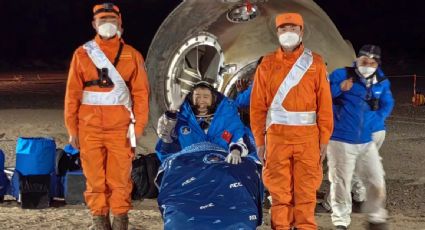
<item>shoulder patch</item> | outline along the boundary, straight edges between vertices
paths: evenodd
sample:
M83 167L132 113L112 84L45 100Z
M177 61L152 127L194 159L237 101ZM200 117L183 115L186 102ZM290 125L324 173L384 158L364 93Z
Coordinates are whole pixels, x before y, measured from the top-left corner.
M191 133L191 128L188 126L182 126L180 129L180 133L184 135L187 135Z
M122 59L132 59L133 56L132 55L130 52L123 52L120 57Z

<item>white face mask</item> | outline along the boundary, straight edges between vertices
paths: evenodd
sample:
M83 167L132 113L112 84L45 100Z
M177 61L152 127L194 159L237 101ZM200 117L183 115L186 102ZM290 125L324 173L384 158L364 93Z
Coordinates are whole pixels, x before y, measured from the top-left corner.
M108 38L110 38L116 35L117 33L117 26L115 24L107 22L108 23L103 23L102 25L98 26L98 34L103 37Z
M289 49L294 48L302 41L302 39L297 33L291 32L285 32L279 36L279 41L281 45L285 48Z
M366 78L370 76L376 72L377 68L373 67L359 66L358 65L358 70L360 74L361 74Z

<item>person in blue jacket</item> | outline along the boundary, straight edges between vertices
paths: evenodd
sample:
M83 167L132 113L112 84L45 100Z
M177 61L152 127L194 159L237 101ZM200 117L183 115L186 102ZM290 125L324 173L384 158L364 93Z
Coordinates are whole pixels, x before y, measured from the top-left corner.
M376 74L376 78L375 82L380 84L383 88L383 92L384 97L379 102L380 111L377 111L377 113L381 113L381 115L374 116L375 120L371 122L372 134L372 139L376 146L379 151L382 146L386 136L386 131L385 120L390 114L394 106L394 101L390 87L390 83L389 79L385 76L383 71L381 67L378 67ZM365 201L366 197L366 189L363 183L360 179L355 173L353 177L352 186L352 197L353 201L357 202L361 205Z
M384 127L384 122L391 112L394 102L389 86L389 82L378 69L381 62L381 52L379 47L374 45L365 45L360 50L354 67L348 67L335 70L330 76L334 115L334 130L327 151L329 174L329 179L331 183L330 200L332 211L332 221L337 229L347 229L351 221L350 217L352 206L351 194L353 173L357 174L366 187L366 199L363 206L364 212L368 214L369 229L387 229L387 212L385 208L385 201L386 193L383 167L376 143L372 139L373 133L378 131Z
M250 99L252 88L252 79L242 78L244 79L238 79L236 83L236 86L237 94L234 100L234 103L238 109L240 118L244 124L248 127L250 127L250 117L249 113L250 109ZM248 132L251 132L250 128Z
M193 144L207 141L218 145L227 150L229 153L226 159L227 163L237 164L241 162L241 157L246 157L253 147L249 147L249 139L247 129L242 122L239 117L237 108L234 102L215 90L209 82L201 81L194 85L192 91L186 96L181 96L180 87L176 84L172 90L172 102L169 109L159 118L157 131L160 138L156 147L156 151L158 158L162 161L171 154L175 153Z
M252 81L247 79L242 79L238 80L236 85L237 91L238 93L236 99L235 97L235 102L236 106L240 109L249 109L250 103L250 99L252 88Z
M236 83L237 97L236 95L235 102L236 106L240 109L249 109L250 105L250 100L252 89L253 84L253 80L255 73L254 73L248 78L238 79ZM260 57L257 62L257 67L261 62L263 58L263 57Z
M382 146L386 136L386 130L385 121L388 116L392 110L394 106L394 101L390 87L390 83L389 79L385 77L383 70L379 66L376 73L377 81L383 86L385 94L385 99L380 101L380 106L386 111L385 114L387 114L385 117L375 116L376 120L371 122L372 132L372 139L379 151ZM365 201L366 197L366 189L363 183L360 179L356 174L355 171L352 180L352 195L353 203L357 202L359 206ZM325 200L322 204L326 211L331 211L330 202L328 195Z

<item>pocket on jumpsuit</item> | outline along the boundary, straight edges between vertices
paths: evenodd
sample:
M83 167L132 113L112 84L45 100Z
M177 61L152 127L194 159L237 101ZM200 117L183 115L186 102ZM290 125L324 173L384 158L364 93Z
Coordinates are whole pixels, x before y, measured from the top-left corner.
M311 170L313 171L315 178L315 186L316 190L319 190L320 187L323 179L323 171L322 166L320 162L320 148L318 138L317 140L311 141L306 143L306 149L307 149L313 152L309 153L312 154L311 158L310 158L312 162L314 162L315 163L311 165L313 166L314 164L315 168ZM316 156L313 155L314 153Z

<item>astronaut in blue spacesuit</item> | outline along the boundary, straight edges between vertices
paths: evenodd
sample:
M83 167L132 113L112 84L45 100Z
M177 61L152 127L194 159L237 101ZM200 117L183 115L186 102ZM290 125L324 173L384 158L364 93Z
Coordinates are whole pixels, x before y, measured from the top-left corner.
M215 90L209 82L202 81L195 84L191 92L186 96L181 94L179 84L172 88L172 102L169 109L160 118L158 122L157 132L160 138L156 147L156 151L159 158L162 161L171 154L179 151L193 144L203 142L210 142L218 145L229 152L226 159L227 163L237 164L241 162L241 157L245 157L255 149L252 145L246 128L239 117L237 108L234 102Z

